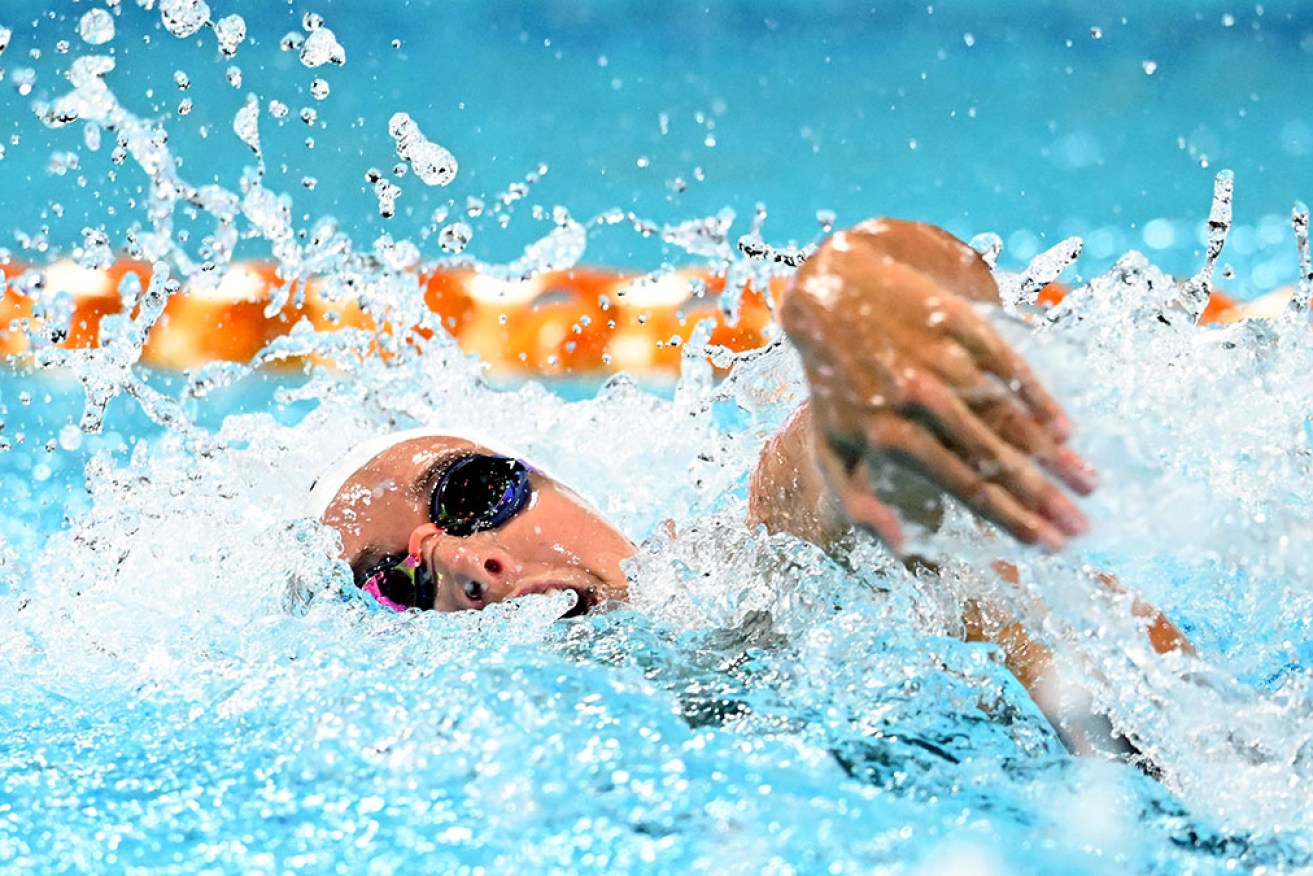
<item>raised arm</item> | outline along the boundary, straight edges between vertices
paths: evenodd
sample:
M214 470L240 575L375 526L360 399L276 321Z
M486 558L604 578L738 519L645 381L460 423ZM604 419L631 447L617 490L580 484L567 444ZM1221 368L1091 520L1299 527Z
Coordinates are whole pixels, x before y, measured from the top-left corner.
M997 288L984 261L967 245L934 226L890 220L872 220L832 236L802 268L781 302L781 323L803 358L811 398L765 451L754 480L753 519L817 541L850 524L870 530L897 551L903 542L900 516L921 517L926 493L908 486L924 478L1024 541L1055 549L1085 528L1085 519L1055 481L1083 494L1095 486L1093 471L1065 445L1070 422L1020 358L993 330L976 305L998 302Z
M936 526L939 495L953 495L1021 540L1055 549L1085 528L1085 519L1058 484L1083 495L1096 485L1093 470L1065 445L1070 423L1018 355L999 338L976 306L998 302L997 288L986 265L969 246L933 226L875 219L831 238L804 266L781 302L782 323L803 359L811 396L763 449L751 482L749 522L789 532L827 548L852 526L869 530L898 551L905 520ZM1022 621L996 606L972 600L963 607L966 639L999 644L1008 665L1077 752L1117 749L1120 744L1104 719L1087 711L1088 700L1064 681L1049 649L1031 639ZM1135 599L1131 611L1143 620L1150 643L1158 653L1190 649L1182 633L1154 607ZM994 573L1015 585L1016 568L997 562ZM1103 586L1119 591L1118 582L1104 575Z

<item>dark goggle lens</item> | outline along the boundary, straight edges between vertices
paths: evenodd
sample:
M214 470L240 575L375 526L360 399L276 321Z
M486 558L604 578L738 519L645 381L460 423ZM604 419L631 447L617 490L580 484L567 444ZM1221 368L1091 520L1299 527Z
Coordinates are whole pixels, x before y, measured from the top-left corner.
M455 536L467 536L476 532L495 528L505 523L525 507L532 495L527 467L518 460L503 456L477 455L459 459L449 467L434 491L431 512L434 523L446 533Z
M402 606L413 607L417 605L417 596L414 577L398 566L376 572L372 578L380 593L389 600Z
M432 579L426 568L418 564L411 566L404 561L400 563L385 564L371 571L366 577L366 584L371 584L377 588L379 594L398 606L426 608L432 607L435 595Z

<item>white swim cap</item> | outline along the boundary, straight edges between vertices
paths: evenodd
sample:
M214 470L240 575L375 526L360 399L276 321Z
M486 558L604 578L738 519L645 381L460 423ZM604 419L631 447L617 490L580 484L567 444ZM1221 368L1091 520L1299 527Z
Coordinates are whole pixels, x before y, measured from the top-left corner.
M518 458L522 455L467 429L451 429L439 427L424 427L375 436L360 443L351 448L329 466L314 482L307 498L305 512L307 516L321 518L331 502L352 475L376 456L401 443L413 439L429 437L442 437L468 441L482 446L498 454Z

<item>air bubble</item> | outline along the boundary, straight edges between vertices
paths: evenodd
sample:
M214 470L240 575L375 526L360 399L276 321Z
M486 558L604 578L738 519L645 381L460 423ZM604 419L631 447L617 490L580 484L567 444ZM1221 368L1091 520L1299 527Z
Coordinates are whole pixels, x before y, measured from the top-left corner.
M235 66L229 66L226 70L226 77L229 84L234 88L241 88L243 79L240 67Z
M313 98L317 100L323 100L330 94L330 85L325 79L317 78L310 84L310 92Z
M307 107L301 109L299 115L300 119L307 125L313 125L318 119L318 112L312 108Z

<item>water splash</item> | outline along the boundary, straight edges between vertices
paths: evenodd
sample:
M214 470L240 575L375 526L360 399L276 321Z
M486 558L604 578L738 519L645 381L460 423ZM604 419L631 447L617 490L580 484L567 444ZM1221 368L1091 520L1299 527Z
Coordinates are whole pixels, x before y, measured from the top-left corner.
M998 280L1001 300L1006 308L1023 311L1035 309L1041 291L1056 280L1064 271L1078 259L1084 245L1082 239L1073 237L1063 240L1033 258L1024 270L1018 275L1000 274ZM999 250L992 250L993 241L987 243L987 252L992 252L995 261L1001 248L1001 240L997 240Z
M1223 170L1215 176L1213 199L1207 225L1207 238L1204 264L1196 274L1180 286L1180 304L1192 320L1197 322L1207 304L1213 285L1213 278L1216 264L1226 240L1232 222L1232 200L1234 184L1234 174L1228 170Z
M322 336L303 323L247 363L199 368L176 394L155 387L138 365L141 347L179 281L225 268L240 233L267 240L285 279L318 276L326 298L357 301L379 321L431 329L412 269L421 247L387 236L360 248L326 219L297 229L292 196L267 189L258 168L230 187L188 184L158 127L127 112L104 81L114 62L94 56L71 66L71 93L55 100L48 124L91 124L112 134L119 163L142 170L147 188L132 246L157 261L146 288L127 280L99 351L41 350L39 364L65 370L85 389L84 428L105 426L112 397L127 394L163 432L93 456L77 478L88 508L29 553L0 544L0 658L13 670L0 715L8 803L30 826L0 819L0 845L30 870L73 862L245 870L396 866L578 867L694 869L729 859L752 871L894 869L975 855L1005 871L1033 869L1037 844L1055 869L1197 870L1309 865L1310 710L1307 678L1313 521L1299 486L1309 480L1307 329L1284 323L1202 330L1179 319L1179 287L1141 257L1129 256L1028 331L1005 325L1082 425L1077 440L1104 472L1104 487L1089 504L1096 532L1061 559L1013 549L953 513L930 546L973 563L946 563L939 576L912 573L860 538L835 555L743 527L748 473L761 443L804 397L799 364L785 343L739 358L709 349L705 328L687 344L684 374L668 400L616 378L593 399L571 405L534 384L498 394L448 337L347 331ZM300 498L327 460L368 435L433 421L479 423L581 490L641 543L631 569L636 607L560 625L551 600L531 600L469 617L392 616L357 594L326 530L301 517ZM1038 635L1068 652L1099 702L1163 769L1164 785L1117 764L1074 763L991 650L959 642L962 600L993 591L1020 609L1044 602ZM580 223L564 207L538 214L551 225L520 257L483 273L510 279L578 263L592 229L619 224L722 266L729 298L760 271L789 266L753 255L806 249L766 244L760 211L745 235L732 234L734 212L664 223L618 209ZM1107 568L1181 619L1205 656L1164 664L1138 649L1141 631L1085 565ZM337 363L280 386L270 412L225 416L219 399L258 368L313 356ZM174 230L175 212L196 209L215 223L200 259ZM465 201L466 218L502 214L525 195L520 187ZM262 160L257 103L234 118L234 134ZM435 217L443 249L462 251L473 229ZM68 299L26 277L57 328ZM984 570L1008 553L1023 573L1012 590ZM103 234L89 226L80 258L103 259ZM1062 259L1045 256L1026 273L1034 285ZM718 385L701 354L736 369ZM5 488L39 483L35 465ZM300 51L324 28L308 18Z
M1291 222L1294 230L1299 257L1299 279L1289 302L1289 308L1292 313L1299 315L1307 312L1313 292L1313 257L1310 253L1309 228L1309 208L1301 202L1297 202L1292 209Z

